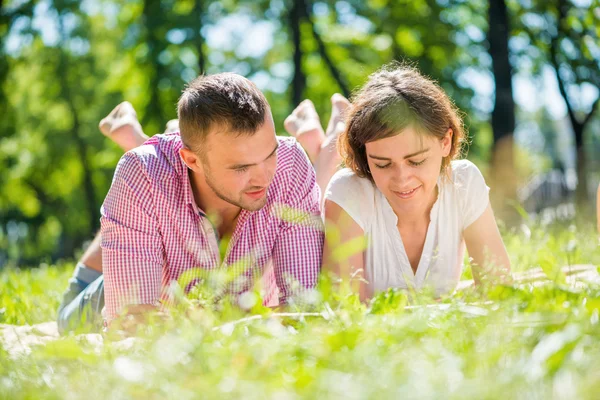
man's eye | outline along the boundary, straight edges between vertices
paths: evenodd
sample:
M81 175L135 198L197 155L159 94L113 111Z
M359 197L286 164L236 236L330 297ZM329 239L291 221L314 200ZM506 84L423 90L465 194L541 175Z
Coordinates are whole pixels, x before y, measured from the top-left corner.
M377 168L382 169L388 168L391 164L392 163L389 163L384 165L374 164Z
M427 159L424 159L420 161L413 161L411 160L410 159L409 164L413 166L418 166L423 164L426 160Z
M247 165L246 167L234 168L235 172L242 173L246 172L248 169Z

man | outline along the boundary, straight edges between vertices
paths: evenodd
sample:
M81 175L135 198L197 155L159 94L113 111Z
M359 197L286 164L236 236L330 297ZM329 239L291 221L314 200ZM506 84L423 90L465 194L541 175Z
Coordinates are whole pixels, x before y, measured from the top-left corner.
M263 276L265 304L284 304L315 286L321 260L323 235L319 213L320 193L311 164L293 138L276 138L270 110L265 98L251 82L236 74L219 74L196 79L185 90L178 105L181 134L158 135L124 156L119 163L112 185L102 208L102 255L98 250L99 237L95 239L78 266L59 312L59 326L63 332L78 325L82 317L97 326L100 311L106 299L106 319L110 322L126 309L131 314L144 313L157 307L160 301L169 303L168 287L183 273L198 267L202 270L223 271L235 278L222 285L235 295L252 288L257 277ZM129 104L124 103L101 123L101 130L126 149L146 139ZM137 132L129 142L119 137L123 126ZM122 124L130 116L136 121Z

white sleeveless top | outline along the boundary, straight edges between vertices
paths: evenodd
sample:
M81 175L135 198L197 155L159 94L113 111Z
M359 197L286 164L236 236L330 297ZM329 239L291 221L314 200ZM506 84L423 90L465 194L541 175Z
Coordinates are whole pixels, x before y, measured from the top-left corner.
M369 284L369 292L373 294L391 287L406 289L410 287L418 290L428 286L437 296L454 291L462 273L464 250L463 231L483 214L489 203L489 190L479 169L471 162L467 160L451 161L451 170L450 179L441 176L438 180L438 198L431 210L430 221L421 258L416 273L413 272L397 227L398 218L385 197L369 179L357 177L350 169L342 169L334 175L326 190L325 199L333 201L346 211L363 230L369 241L365 262L365 277Z

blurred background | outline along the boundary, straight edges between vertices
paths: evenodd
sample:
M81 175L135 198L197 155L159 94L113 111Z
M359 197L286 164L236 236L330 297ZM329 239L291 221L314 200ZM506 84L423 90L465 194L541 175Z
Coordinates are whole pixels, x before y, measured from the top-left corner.
M325 125L330 111L329 99L335 91L348 96L379 66L395 59L412 62L425 74L437 80L464 113L471 142L466 156L478 165L486 177L496 212L506 227L517 226L526 215L569 220L577 215L594 222L600 159L600 0L349 0L341 1L279 0L236 1L184 0L133 0L125 2L108 0L54 1L0 0L0 266L35 266L75 256L99 228L99 210L122 152L98 131L98 122L118 103L127 99L134 105L147 135L163 132L166 121L176 117L176 102L185 84L199 74L232 71L250 78L264 91L272 107L278 132L284 135L283 120L304 97L314 101Z

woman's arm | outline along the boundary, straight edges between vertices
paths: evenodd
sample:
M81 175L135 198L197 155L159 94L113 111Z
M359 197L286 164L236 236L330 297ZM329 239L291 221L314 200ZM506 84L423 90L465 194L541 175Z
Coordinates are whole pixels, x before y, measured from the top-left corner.
M510 279L510 260L503 242L490 204L488 206L481 216L464 230L463 234L469 255L472 259L473 275L476 284L480 284L483 279L489 279L505 281Z
M343 283L350 283L351 291L359 293L360 301L365 301L370 297L367 284L365 278L365 253L367 241L365 237L364 232L356 222L352 219L348 213L337 204L326 199L325 204L325 239L323 259L323 271L332 273L341 278Z

